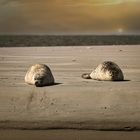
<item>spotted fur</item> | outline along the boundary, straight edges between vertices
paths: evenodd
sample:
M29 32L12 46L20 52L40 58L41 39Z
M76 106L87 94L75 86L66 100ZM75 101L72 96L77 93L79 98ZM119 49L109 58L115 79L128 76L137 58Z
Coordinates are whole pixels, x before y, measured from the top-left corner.
M31 66L27 72L25 76L25 82L32 85L36 85L37 87L46 86L54 84L54 78L50 69L47 65L41 64L36 64L32 66Z
M124 79L123 73L121 69L120 69L118 65L113 62L110 61L106 61L98 65L96 69L91 72L90 74L86 74L86 73L82 75L82 78L88 79L92 78L91 79L99 80L108 81L123 81Z

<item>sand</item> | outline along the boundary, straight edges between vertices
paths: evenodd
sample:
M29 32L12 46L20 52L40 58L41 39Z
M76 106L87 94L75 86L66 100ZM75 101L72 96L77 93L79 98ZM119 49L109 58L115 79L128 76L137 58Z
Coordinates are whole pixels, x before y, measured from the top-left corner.
M102 131L84 130L65 130L61 129L63 130L0 130L0 140L26 140L24 139L31 140L126 140L138 140L140 139L140 135L139 131L126 132L122 131Z
M67 129L102 130L140 130L140 57L140 45L135 46L94 46L72 47L44 47L4 48L0 48L0 129ZM90 72L100 63L106 60L113 61L119 65L124 73L125 81L123 82L110 82L81 79L81 75L86 72ZM36 87L31 85L27 85L24 81L24 77L29 67L36 63L43 63L48 65L51 69L57 84L53 86L45 87Z

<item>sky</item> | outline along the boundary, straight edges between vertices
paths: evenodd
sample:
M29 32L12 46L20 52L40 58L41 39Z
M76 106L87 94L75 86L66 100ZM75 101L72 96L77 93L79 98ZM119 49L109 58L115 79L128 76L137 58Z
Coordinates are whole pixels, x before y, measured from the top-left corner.
M0 34L140 34L140 0L0 0Z

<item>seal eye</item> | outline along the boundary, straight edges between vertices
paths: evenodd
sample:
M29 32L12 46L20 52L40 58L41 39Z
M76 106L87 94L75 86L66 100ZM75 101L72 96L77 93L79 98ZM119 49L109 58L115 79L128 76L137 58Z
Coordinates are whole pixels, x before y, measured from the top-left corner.
M39 76L37 76L33 78L35 79L33 80L38 80L43 81L44 78Z
M36 76L34 79L35 80L37 80Z

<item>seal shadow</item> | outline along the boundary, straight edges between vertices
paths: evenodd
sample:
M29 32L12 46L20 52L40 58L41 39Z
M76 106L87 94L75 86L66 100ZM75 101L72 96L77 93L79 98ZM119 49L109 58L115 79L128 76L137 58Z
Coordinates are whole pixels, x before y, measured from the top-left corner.
M64 83L60 83L56 82L56 83L49 85L37 86L35 87L47 87L59 85L63 84Z
M49 85L51 86L60 85L64 83L55 82L57 83L54 83L53 85Z
M115 82L128 82L132 80L126 79L120 81L119 80L117 81L112 81Z

